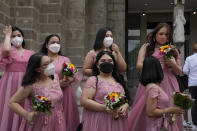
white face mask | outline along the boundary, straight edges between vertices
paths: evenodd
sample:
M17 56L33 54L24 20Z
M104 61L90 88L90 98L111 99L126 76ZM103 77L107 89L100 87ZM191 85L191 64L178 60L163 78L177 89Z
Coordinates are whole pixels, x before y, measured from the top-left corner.
M109 37L105 37L103 43L105 47L110 47L111 46L113 42L113 38Z
M49 50L54 53L58 53L60 50L60 44L54 43L50 45L49 46Z
M22 45L23 39L24 38L20 37L17 36L11 39L11 43L16 47L18 47Z
M52 62L51 64L49 64L47 68L44 70L44 74L47 76L49 76L54 75L55 71L55 68Z

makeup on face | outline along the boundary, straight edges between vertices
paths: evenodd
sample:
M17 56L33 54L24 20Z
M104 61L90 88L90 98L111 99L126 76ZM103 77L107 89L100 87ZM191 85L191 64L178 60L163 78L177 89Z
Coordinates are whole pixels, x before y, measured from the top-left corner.
M111 31L107 31L105 37L109 37L113 38L113 35Z
M160 29L156 34L156 42L161 45L166 44L164 43L168 42L168 38L169 34L168 33L167 28L164 27Z

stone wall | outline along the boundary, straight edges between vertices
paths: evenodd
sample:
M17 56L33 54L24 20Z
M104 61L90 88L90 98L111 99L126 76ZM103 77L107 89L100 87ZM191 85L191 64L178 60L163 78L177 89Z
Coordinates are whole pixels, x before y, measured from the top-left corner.
M85 54L91 49L93 49L93 47L96 36L97 31L101 28L107 26L107 13L106 0L86 0L86 32Z
M40 1L41 6L40 11L40 41L39 41L41 46L43 44L46 37L51 34L58 34L62 39L62 32L61 34L62 26L62 21L63 17L61 17L61 12L62 0L42 0L44 1ZM65 40L63 38L61 42Z
M120 51L121 51L123 56L125 55L125 0L107 0L107 26L111 28L113 31L114 38L114 42L119 45Z
M79 67L82 67L83 60L85 53L84 55L85 43L86 26L85 19L85 0L68 0L67 3L67 13L66 22L67 20L66 37L67 41L66 46L66 55L71 59L73 63Z
M3 40L3 36L2 32L4 27L4 25L9 23L11 24L15 24L15 20L12 19L10 13L11 15L11 7L15 2L15 0L13 0L13 2L10 1L12 0L1 0L0 3L0 42L1 44Z
M83 63L84 58L87 52L93 48L94 40L95 40L97 31L102 27L108 26L108 27L112 28L114 35L114 41L118 44L123 55L125 54L125 0L60 0L0 0L0 31L2 32L4 26L9 24L18 26L24 31L26 44L26 48L34 50L39 51L47 35L54 33L60 35L61 39L61 48L63 55L68 56L74 64L78 66L81 70ZM2 42L3 40L3 36L0 32L0 40Z
M114 42L117 43L120 48L120 50L124 57L125 51L125 0L87 0L86 3L86 40L85 47L86 45L85 52L86 53L91 49L93 48L94 40L95 40L97 31L101 28L106 26L111 28L113 31L114 38Z

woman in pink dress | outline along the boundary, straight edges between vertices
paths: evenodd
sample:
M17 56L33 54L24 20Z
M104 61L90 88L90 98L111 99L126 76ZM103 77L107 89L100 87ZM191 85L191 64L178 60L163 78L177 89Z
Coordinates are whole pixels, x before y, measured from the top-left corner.
M9 102L9 107L16 113L23 117L23 119L21 123L19 131L69 131L66 127L65 119L63 110L62 106L63 102L63 95L62 91L60 87L58 75L54 75L55 71L55 68L50 57L38 53L31 56L28 63L27 69L22 82L22 86L12 97ZM36 95L46 97L51 101L53 107L55 107L50 111L53 112L49 115L42 112L35 112L33 108L32 98ZM23 108L20 104L23 100L28 100L28 104L25 104L25 108Z
M30 57L34 52L33 51L24 49L25 44L23 31L17 27L6 26L3 32L5 36L5 38L4 42L0 48L0 68L4 69L4 74L0 80L0 127L0 131L15 131L19 129L19 126L21 122L21 117L20 117L16 114L13 113L8 107L8 102L11 96L17 91L21 84L22 79L24 75L27 65L27 63Z
M159 23L155 28L147 37L147 43L146 43L141 47L139 51L137 63L136 68L141 72L143 64L144 59L148 56L153 56L157 58L160 62L161 63L164 74L164 78L160 85L165 92L168 96L170 101L170 106L174 106L173 96L173 92L179 92L179 86L175 76L176 73L177 75L182 73L182 69L180 60L180 56L177 50L177 56L170 59L164 60L160 52L160 47L172 41L172 34L170 25L169 25L165 23ZM132 131L143 130L147 125L145 121L146 112L145 107L145 89L143 85L139 84L136 94L135 98L129 118L129 130ZM174 123L178 123L179 130L182 131L183 129L182 120L180 116L179 115Z
M84 108L83 113L82 123L83 125L82 130L85 131L126 131L128 130L127 119L128 107L129 107L128 103L126 103L118 108L119 109L115 110L106 109L106 104L104 101L104 97L109 94L107 93L115 92L119 92L125 95L128 101L129 99L129 95L125 82L123 78L117 70L117 68L114 56L108 51L100 51L96 57L96 61L93 68L94 76L89 77L83 88L81 100L81 104ZM120 119L116 120L115 121L114 117L118 114L119 118Z
M77 127L79 124L79 114L75 96L72 88L71 83L75 83L80 82L82 78L79 72L75 73L74 77L70 77L68 76L65 78L61 72L63 65L63 63L71 63L70 59L67 57L61 55L60 48L61 44L60 43L60 38L57 34L53 34L46 37L45 41L41 50L41 52L47 55L52 59L53 59L53 63L55 67L55 71L58 75L60 80L60 84L63 91L63 106L66 120L66 124L68 128L69 131L76 131Z
M97 32L96 39L94 43L94 49L90 50L87 54L84 61L83 68L83 74L87 76L91 76L93 75L92 70L94 63L96 59L96 55L99 54L97 53L105 49L107 50L111 50L112 51L117 63L118 70L121 72L126 72L127 65L119 50L119 47L113 41L113 36L111 28L105 27L103 28L102 28Z
M180 115L180 114L184 113L184 109L183 111L180 107L172 106L170 104L170 100L168 96L160 86L160 84L164 77L161 65L158 59L152 56L145 58L143 65L140 81L145 86L146 106L146 117L145 121L147 126L145 128L144 126L144 131L160 131L161 127L168 129L168 131L179 131L178 125L177 123L171 124L170 123L171 115L174 114Z

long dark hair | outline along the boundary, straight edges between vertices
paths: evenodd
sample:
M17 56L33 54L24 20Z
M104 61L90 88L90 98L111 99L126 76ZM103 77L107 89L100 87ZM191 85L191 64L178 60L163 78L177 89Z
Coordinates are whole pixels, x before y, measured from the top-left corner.
M164 27L167 28L168 38L168 42L166 43L171 43L172 41L172 30L170 25L166 23L161 23L157 25L152 32L149 33L146 38L146 43L150 43L149 47L148 45L147 48L146 53L146 57L151 56L154 52L156 44L156 35L159 30Z
M54 37L54 36L58 38L60 42L60 38L59 35L55 34L52 34L46 37L41 49L40 52L46 54L44 55L48 55L48 48L47 50L46 46L52 37ZM58 54L61 55L61 51L59 51Z
M24 76L22 82L22 86L25 86L30 85L36 82L36 78L38 75L39 73L35 70L41 66L41 61L43 56L45 56L44 54L40 53L35 53L37 54L32 55L29 60L28 63L25 75Z
M109 27L105 27L100 29L99 30L97 33L93 48L94 48L95 52L96 51L102 48L103 44L103 41L106 35L107 31L111 31L112 33L112 31Z
M164 74L163 76L163 71L160 63L158 59L152 56L150 56L146 58L145 59L143 63L142 74L141 72L140 82L145 86L150 83L161 83L162 79L163 81Z
M19 31L23 37L22 47L25 48L25 44L24 35L23 31L19 28L15 26L12 26L12 32L17 31Z
M112 75L116 81L122 85L124 89L127 100L130 101L130 97L129 92L127 88L127 86L123 76L121 75L117 68L117 65L114 57L110 51L100 51L97 55L95 63L93 66L93 75L96 76L100 74L98 67L97 69L97 64L101 57L106 54L107 55L111 57L113 61L114 65L114 66L113 70Z

